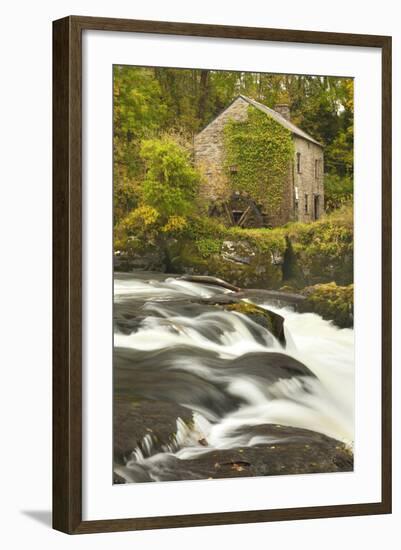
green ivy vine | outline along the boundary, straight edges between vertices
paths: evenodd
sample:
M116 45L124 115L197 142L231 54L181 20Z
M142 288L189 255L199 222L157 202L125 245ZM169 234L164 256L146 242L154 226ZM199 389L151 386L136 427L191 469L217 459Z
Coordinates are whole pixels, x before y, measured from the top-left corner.
M294 149L291 132L282 126L272 118L249 105L247 121L241 121L229 120L224 129L225 167L231 191L245 192L256 202L261 205L267 214L276 215L282 203L284 187L284 183L288 177L289 163L293 159Z

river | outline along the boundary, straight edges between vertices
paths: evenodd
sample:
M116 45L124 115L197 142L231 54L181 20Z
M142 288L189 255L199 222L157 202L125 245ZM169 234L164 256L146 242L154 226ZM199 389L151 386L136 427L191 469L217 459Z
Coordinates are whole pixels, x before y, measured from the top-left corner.
M266 329L243 314L226 310L210 303L210 299L236 294L226 288L186 281L162 273L115 273L114 286L114 429L116 482L134 482L319 472L351 470L354 433L354 340L352 329L340 329L314 313L298 313L292 308L252 293L252 302L284 317L285 345Z

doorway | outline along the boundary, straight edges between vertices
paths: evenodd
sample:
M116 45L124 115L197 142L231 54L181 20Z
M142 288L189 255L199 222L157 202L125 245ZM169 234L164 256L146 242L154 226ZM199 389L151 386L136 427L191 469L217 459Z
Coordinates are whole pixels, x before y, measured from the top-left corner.
M314 195L314 218L316 221L319 217L320 203L320 196L318 195Z

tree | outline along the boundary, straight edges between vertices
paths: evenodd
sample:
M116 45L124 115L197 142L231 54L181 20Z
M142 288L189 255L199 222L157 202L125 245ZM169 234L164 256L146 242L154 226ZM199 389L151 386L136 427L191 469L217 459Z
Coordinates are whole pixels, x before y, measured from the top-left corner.
M119 222L130 210L136 206L138 197L138 189L144 171L143 162L139 155L141 140L156 134L163 125L166 115L166 108L163 102L160 88L150 69L122 66L115 66L114 71L114 81L113 98L114 102L113 117L113 143L114 161L113 166L114 188L114 213L115 223Z
M114 71L114 109L113 113L115 165L119 168L122 164L126 167L128 176L137 176L142 167L138 153L140 143L142 139L156 135L163 126L166 116L166 109L158 82L154 79L152 69L123 66L115 66Z
M353 197L353 180L349 177L341 177L336 174L326 174L324 183L325 187L325 208L327 212L337 209L346 204L351 202Z
M170 135L166 135L160 138L142 141L140 155L146 165L146 173L141 188L141 195L142 203L154 207L158 212L162 221L166 224L170 217L175 215L186 216L194 209L194 202L198 193L199 177L197 172L192 166L190 160L190 152L181 145Z
M207 77L205 82L206 73L203 77L201 75L202 71L194 69L184 69L156 68L154 71L155 78L162 92L163 99L167 107L165 130L172 130L192 136L200 129L202 122L199 117L200 106L201 86L201 77L202 79L202 89L206 90L206 94L202 101L202 109L206 107L207 93Z

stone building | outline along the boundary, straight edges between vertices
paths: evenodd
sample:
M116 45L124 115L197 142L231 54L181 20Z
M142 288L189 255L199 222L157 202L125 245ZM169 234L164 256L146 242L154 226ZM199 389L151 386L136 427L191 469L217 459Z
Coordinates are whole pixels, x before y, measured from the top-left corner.
M324 187L323 182L324 164L323 147L318 141L290 122L290 111L287 104L276 105L274 110L241 94L219 115L194 137L194 158L195 164L205 176L201 192L202 196L210 205L210 215L223 216L228 224L246 227L276 226L292 221L308 222L318 219L324 211ZM274 216L267 216L261 207L254 202L252 198L237 191L231 187L229 192L228 179L224 166L224 127L228 120L247 121L249 108L255 108L272 118L291 132L294 146L294 160L289 163L287 177L283 178L282 204Z

